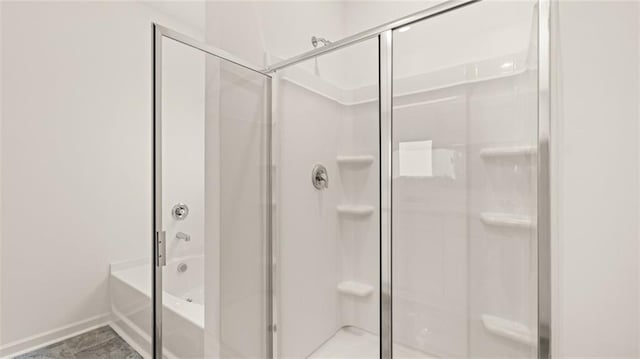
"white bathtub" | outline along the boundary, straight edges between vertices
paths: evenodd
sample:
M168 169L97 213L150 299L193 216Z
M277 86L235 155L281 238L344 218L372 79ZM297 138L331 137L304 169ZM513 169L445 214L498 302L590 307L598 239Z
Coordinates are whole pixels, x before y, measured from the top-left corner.
M203 336L204 332L204 263L203 256L191 256L170 260L164 270L163 277L163 341L165 356L169 358L202 358L204 354ZM152 317L151 294L151 267L148 261L132 261L134 262L112 264L110 288L114 329L118 332L146 357L150 357L151 349L151 329ZM187 270L181 273L177 268L180 263L187 264Z

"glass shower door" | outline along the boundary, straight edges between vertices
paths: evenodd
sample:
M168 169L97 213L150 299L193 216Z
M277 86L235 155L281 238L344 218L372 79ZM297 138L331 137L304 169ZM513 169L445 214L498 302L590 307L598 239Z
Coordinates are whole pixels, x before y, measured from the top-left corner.
M379 358L380 336L380 194L378 60L378 40L374 38L281 69L274 78L275 138L274 157L277 163L274 182L277 201L276 301L277 323L276 341L278 358ZM312 169L323 168L326 180L314 186Z
M536 1L479 2L393 31L393 149L392 188L393 338L395 358L414 357L419 353L423 357L535 357L537 352L537 223L538 57Z
M164 28L158 28L162 33L156 32L156 74L155 91L156 162L155 195L157 240L156 285L155 290L156 358L160 348L165 358L267 358L271 356L270 233L270 78L256 71L214 55L204 46Z

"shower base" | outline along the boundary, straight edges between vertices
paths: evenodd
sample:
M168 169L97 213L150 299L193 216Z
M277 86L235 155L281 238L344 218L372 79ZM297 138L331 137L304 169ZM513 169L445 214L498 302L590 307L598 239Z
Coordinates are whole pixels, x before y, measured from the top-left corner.
M308 358L317 359L368 358L374 358L379 357L379 337L356 327L349 326L342 328L337 332L321 346L312 353ZM393 352L393 358L410 358L435 359L436 357L394 343Z

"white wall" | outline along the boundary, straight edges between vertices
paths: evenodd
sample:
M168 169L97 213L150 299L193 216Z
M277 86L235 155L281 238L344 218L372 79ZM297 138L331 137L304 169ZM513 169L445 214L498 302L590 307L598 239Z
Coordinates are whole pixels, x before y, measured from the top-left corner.
M110 262L150 256L151 223L151 21L158 21L196 36L203 29L201 3L61 3L2 2L2 104L3 127L2 140L2 198L2 239L1 346L35 336L51 331L64 333L104 322L109 311L108 276ZM177 20L168 15L176 8Z
M638 349L638 165L638 2L598 2L560 2L554 23L554 42L553 69L556 82L552 99L555 125L553 134L555 166L554 181L557 206L555 235L553 325L555 336L554 351L558 357L638 357Z
M207 42L252 63L262 66L266 65L265 53L280 58L286 58L312 49L311 40L312 34L330 39L338 39L345 36L343 22L343 4L338 2L310 1L306 2L292 1L275 2L267 1L248 1L244 2L226 1L207 2L207 25L208 29Z

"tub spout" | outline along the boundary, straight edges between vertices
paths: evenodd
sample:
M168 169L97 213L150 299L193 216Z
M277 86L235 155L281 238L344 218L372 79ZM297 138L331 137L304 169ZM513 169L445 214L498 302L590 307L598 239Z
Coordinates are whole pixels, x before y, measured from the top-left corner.
M191 240L191 236L188 234L182 232L178 232L176 235L176 238L179 240L184 240L185 242L189 242Z

